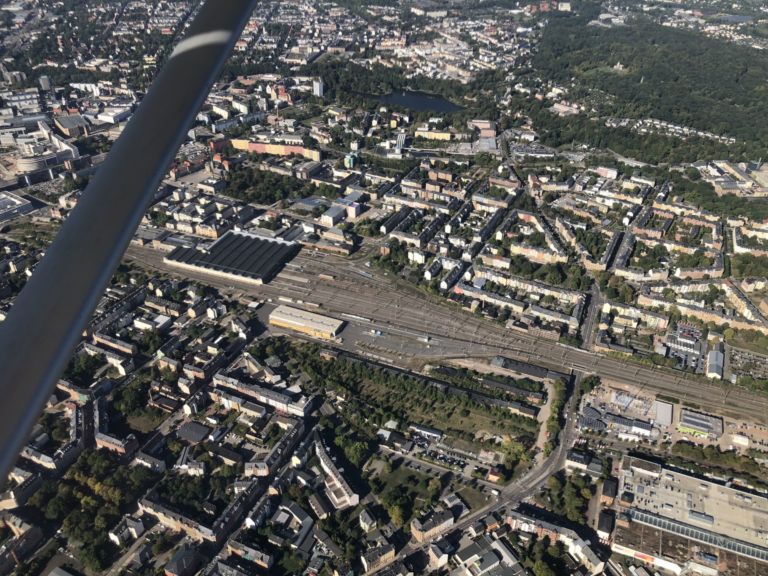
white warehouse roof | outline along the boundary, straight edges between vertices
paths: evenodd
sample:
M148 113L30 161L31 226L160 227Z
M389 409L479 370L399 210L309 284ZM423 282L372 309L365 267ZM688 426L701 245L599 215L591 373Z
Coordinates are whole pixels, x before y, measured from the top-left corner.
M310 330L314 332L336 335L344 325L344 321L284 305L280 305L271 312L270 317L270 322L282 324L282 325L293 326L300 330Z

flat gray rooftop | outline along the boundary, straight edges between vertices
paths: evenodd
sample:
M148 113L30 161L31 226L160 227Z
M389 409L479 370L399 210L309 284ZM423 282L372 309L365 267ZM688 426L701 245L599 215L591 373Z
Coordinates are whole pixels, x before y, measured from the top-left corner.
M6 221L18 216L26 214L34 210L35 208L31 202L24 198L15 194L0 191L0 222Z
M761 548L762 552L750 556L768 561L768 498L667 469L659 469L659 474L647 474L624 467L619 492L628 490L634 493L635 499L632 506L633 517L639 513L656 527L671 531L684 530L683 536L693 538L688 532L705 533L719 535ZM741 549L733 549L734 552L741 553ZM652 517L658 518L658 522L654 521Z

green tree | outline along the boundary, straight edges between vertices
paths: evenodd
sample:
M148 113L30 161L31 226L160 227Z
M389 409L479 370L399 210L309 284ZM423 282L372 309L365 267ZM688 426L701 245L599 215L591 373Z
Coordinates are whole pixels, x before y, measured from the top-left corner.
M400 505L393 505L388 509L388 513L392 522L395 526L399 528L403 526L405 522L405 513Z
M535 576L557 576L553 569L543 560L540 559L535 562L533 567L533 571Z

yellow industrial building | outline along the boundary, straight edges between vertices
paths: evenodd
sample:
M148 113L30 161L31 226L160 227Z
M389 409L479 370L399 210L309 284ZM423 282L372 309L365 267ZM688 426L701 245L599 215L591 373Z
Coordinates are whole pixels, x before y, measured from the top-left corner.
M306 334L313 337L327 339L332 339L336 337L343 327L344 321L338 320L334 318L283 305L280 305L272 311L269 317L270 324L274 326L289 329Z

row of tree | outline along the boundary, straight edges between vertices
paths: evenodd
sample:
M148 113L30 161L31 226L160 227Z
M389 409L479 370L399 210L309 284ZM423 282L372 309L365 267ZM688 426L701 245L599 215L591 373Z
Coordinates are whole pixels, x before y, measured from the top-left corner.
M546 423L546 429L548 436L544 449L545 454L549 455L555 448L559 434L560 434L563 417L562 411L565 405L567 397L567 389L566 384L562 379L558 379L552 382L552 396L550 400L550 415Z

